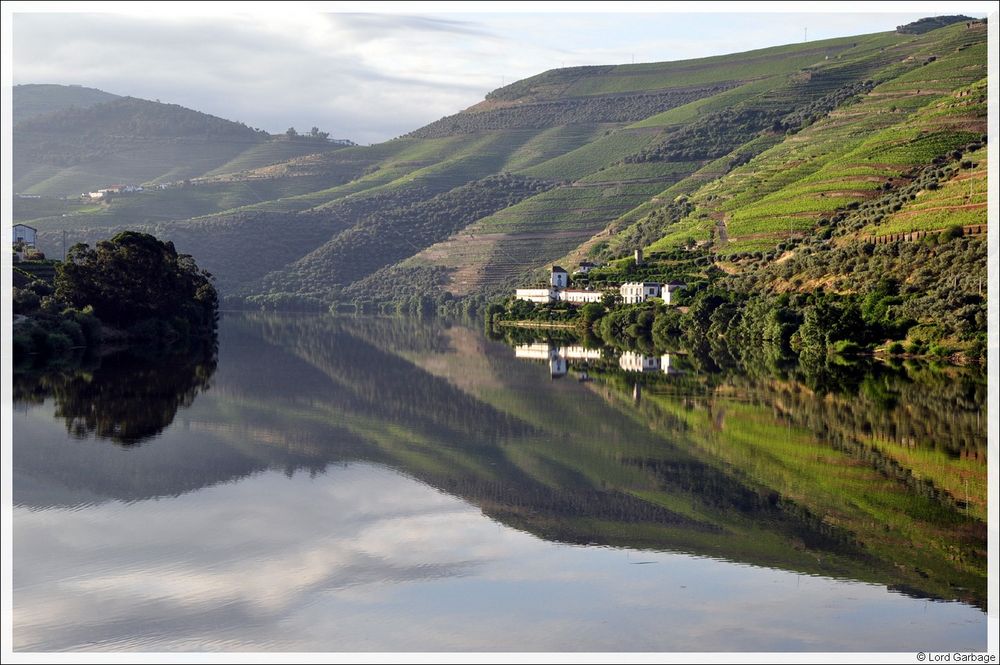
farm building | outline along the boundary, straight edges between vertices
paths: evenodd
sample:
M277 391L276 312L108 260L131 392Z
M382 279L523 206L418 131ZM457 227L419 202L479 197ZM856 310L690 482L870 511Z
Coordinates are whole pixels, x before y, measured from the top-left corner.
M685 284L675 283L662 284L655 282L629 282L621 285L619 290L625 304L630 304L641 303L650 298L657 297L662 297L666 304L671 304L671 300L673 293L684 288Z
M550 278L550 285L557 288L566 288L568 285L568 275L567 271L559 266L554 265L551 269Z
M625 304L633 304L643 302L649 298L661 296L662 284L655 282L628 282L621 285L619 290Z
M539 288L520 288L515 290L515 297L520 300L525 300L530 302L543 303L549 303L558 299L558 289L552 288Z
M36 245L36 238L37 230L33 227L23 224L15 224L13 227L12 242L15 244L21 242L25 245L33 247Z

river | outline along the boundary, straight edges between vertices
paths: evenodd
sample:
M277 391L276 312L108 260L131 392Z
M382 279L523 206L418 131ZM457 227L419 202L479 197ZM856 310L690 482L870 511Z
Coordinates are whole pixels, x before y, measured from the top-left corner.
M872 364L805 370L775 362L725 370L690 354L624 353L570 341L505 340L485 335L481 324L408 319L226 314L220 325L218 350L175 355L117 354L57 372L16 372L13 423L13 640L19 651L95 650L174 651L895 651L899 652L986 649L986 383L984 373L962 368Z

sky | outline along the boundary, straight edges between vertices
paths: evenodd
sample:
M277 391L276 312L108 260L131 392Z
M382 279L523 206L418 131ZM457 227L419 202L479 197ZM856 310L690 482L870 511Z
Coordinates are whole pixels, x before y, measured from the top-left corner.
M890 30L924 16L960 13L982 17L990 3L808 3L823 13L774 13L775 4L757 4L755 13L678 13L670 3L614 3L618 13L595 13L609 4L581 3L367 3L241 4L237 14L228 3L13 3L13 84L42 83L78 84L120 94L174 103L277 133L293 126L301 131L316 126L334 136L366 144L390 139L475 104L496 87L554 68L582 65L679 60L818 39ZM684 3L683 7L710 10L726 9L726 4ZM884 11L861 14L874 5ZM542 7L551 13L525 11ZM573 13L558 11L571 5Z

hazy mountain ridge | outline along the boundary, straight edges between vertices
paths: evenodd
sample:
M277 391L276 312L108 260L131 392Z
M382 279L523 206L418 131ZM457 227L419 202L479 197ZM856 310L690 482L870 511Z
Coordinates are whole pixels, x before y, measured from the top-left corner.
M117 99L120 96L97 89L76 85L38 84L14 85L12 97L12 121L14 125L26 120L64 110L72 107L85 108Z

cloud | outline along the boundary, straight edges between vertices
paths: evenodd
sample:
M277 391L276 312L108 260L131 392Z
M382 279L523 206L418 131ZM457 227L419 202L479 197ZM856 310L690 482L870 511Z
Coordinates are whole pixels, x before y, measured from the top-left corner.
M13 638L17 650L382 650L780 650L797 648L836 651L852 644L871 649L985 649L985 614L957 603L931 603L890 593L876 585L820 578L679 554L554 544L490 521L477 508L383 467L359 464L332 468L316 477L272 471L172 498L38 510L14 509Z

